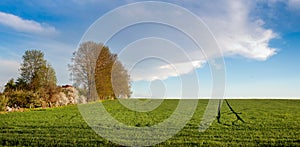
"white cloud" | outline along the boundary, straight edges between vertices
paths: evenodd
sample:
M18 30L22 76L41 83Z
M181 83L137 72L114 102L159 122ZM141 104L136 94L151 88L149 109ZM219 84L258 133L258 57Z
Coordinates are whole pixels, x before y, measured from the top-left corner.
M12 78L16 78L17 77L19 72L18 71L20 63L19 65L19 63L15 61L9 60L0 59L0 86L4 86L4 84L6 84L8 80Z
M276 54L276 49L269 47L269 41L277 37L277 34L271 30L263 27L264 21L260 19L253 19L250 13L254 4L249 1L248 2L242 1L216 1L215 3L207 1L208 4L201 6L203 9L199 8L197 13L205 22L211 30L219 44L222 51L225 56L239 55L248 58L258 60L265 60L272 56L272 55Z
M207 62L205 61L198 60L198 61L185 62L181 63L168 64L160 66L159 69L159 70L163 70L163 72L168 73L170 75L174 76L178 76L192 72L194 69L195 68L199 68L203 67L203 65Z
M55 27L49 25L44 23L40 23L32 20L27 20L15 15L7 13L1 12L0 13L0 24L14 29L21 32L31 33L40 34L54 34L57 32L55 28Z
M187 74L191 72L196 68L200 68L204 66L206 62L207 61L191 61L193 62L174 63L170 64L162 63L163 62L158 63L155 65L150 66L147 63L133 69L131 69L132 71L130 72L131 80L134 81L138 81L142 80L149 81L160 80L164 80L170 77L177 77L182 75ZM155 61L151 61L152 63Z

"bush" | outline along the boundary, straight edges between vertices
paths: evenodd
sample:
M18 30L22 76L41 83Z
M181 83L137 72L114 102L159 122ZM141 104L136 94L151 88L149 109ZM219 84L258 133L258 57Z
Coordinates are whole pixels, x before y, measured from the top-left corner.
M0 95L0 111L5 111L6 105L7 107L8 99L9 101L8 97L7 97L4 95Z
M34 91L30 91L16 90L17 91L13 91L7 94L6 96L9 97L8 106L13 107L17 106L16 105L22 108L39 107L41 106L41 101L38 94L33 92Z

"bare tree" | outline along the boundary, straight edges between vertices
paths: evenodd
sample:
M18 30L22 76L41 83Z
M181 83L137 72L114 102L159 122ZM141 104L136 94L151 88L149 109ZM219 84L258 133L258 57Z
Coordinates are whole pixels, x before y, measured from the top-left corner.
M114 93L114 95L118 98L128 98L132 94L131 89L130 76L125 68L120 61L116 60L112 68L111 75L111 80Z
M96 62L98 58L100 52L103 47L103 44L99 43L99 44L94 42L88 41L90 42L85 42L81 44L77 52L74 52L71 60L72 64L69 65L69 69L71 72L71 76L74 86L82 91L81 94L83 93L87 99L87 101L93 101L97 99L96 97L95 80L94 81L95 75L95 70Z

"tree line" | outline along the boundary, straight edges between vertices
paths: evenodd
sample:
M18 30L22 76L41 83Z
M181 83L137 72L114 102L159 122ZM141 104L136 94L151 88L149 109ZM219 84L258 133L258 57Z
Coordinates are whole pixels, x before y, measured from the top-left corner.
M69 86L66 87L58 86L57 83L56 73L54 69L48 61L44 59L44 53L39 50L27 50L22 57L23 60L20 66L20 76L16 79L10 79L6 84L2 93L0 93L0 104L2 111L6 106L13 107L31 108L34 107L51 107L54 105L59 105L63 104L88 102L100 100L130 97L131 92L130 89L130 78L127 71L118 59L117 55L112 53L107 46L105 46L101 43L97 43L89 41L81 44L77 51L73 53L72 62L73 63L68 66L71 73L71 78L73 82L73 85L70 90Z

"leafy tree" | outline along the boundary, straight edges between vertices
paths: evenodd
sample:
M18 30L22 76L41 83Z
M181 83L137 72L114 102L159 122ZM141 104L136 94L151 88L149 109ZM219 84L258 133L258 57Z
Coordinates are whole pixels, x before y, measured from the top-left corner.
M4 93L9 92L16 90L17 86L13 78L11 79L10 79L6 85L4 87Z
M56 85L57 80L56 78L55 71L50 64L48 64L46 60L44 58L44 54L42 51L38 50L27 50L23 56L23 62L21 65L20 72L21 70L21 76L18 82L23 85L27 84L29 89L29 90L33 90L35 91L42 87L47 87L51 85Z
M50 86L48 85L55 86L57 85L57 82L56 73L53 67L49 64L47 64L46 68L43 70L45 70L44 75L45 73L44 78L43 82L44 80L45 82L45 86Z
M97 92L100 99L105 99L105 98L114 96L113 93L113 88L111 82L111 72L113 64L116 59L116 55L113 55L109 50L107 47L103 47L99 56L97 60L95 72L96 73L95 77L96 85Z
M59 93L59 88L57 86L57 80L55 75L56 75L55 71L50 64L48 64L42 68L41 71L42 73L39 74L40 78L37 78L40 80L40 84L38 84L42 86L38 89L38 92L43 99L45 104L46 102L49 106L51 106L51 100L53 96L57 93Z
M23 61L21 65L20 72L21 70L21 79L30 87L27 87L31 90L37 90L37 88L41 87L42 80L40 80L44 77L42 75L46 66L46 60L44 59L44 55L42 51L38 50L27 50L23 56Z
M16 85L16 89L20 90L23 89L29 89L28 85L25 81L25 80L19 77L18 79L17 77Z
M108 47L103 47L100 54L99 55L96 65L95 74L96 87L98 94L100 97L100 99L103 99L119 97L129 97L131 93L130 88L130 78L126 70L120 61L118 61L117 56L116 54L112 54L109 49Z

